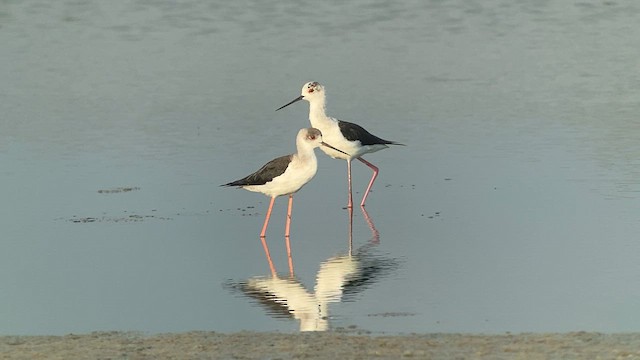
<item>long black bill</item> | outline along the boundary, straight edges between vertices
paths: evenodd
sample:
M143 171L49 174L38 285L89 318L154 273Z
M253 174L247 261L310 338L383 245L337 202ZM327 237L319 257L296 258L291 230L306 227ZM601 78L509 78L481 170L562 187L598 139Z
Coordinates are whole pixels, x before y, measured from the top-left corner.
M305 97L301 95L302 96L300 96L292 101L286 104L275 110L276 111L277 111L286 107L290 105L303 99Z
M344 154L348 156L352 156L351 155L345 152L330 145L324 142L321 142L321 145L325 146L332 149Z

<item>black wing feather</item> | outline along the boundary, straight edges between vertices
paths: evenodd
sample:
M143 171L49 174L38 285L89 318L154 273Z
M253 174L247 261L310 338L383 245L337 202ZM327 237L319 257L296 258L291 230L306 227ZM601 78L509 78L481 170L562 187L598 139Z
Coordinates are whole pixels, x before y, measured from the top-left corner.
M396 142L382 139L370 133L362 127L356 124L340 120L338 120L338 125L342 134L347 140L352 141L360 141L362 145L390 144L403 145Z
M284 173L291 161L292 155L285 155L272 160L267 163L257 171L241 179L222 185L220 186L236 186L259 185L265 184L274 178Z

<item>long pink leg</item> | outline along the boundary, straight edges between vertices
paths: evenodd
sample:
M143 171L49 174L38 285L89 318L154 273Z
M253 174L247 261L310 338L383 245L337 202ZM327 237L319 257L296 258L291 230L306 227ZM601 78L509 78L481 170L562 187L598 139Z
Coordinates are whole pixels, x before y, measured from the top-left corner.
M380 241L379 237L380 238L378 230L376 229L374 224L368 213L364 207L361 207L361 210L364 216L364 218L368 225L372 234L372 238L370 241L375 244L378 244Z
M349 256L352 256L353 246L353 235L352 237L353 231L353 208L348 208L349 214L349 231L348 235L349 249L349 253L348 251Z
M290 196L289 194L288 208L286 222L285 233L285 237L289 237L290 235L290 227L292 214L293 194L291 194Z
M289 194L289 198L287 216L286 222L285 235L286 251L287 249L288 262L290 274L291 277L294 277L293 263L292 258L291 252L290 237L290 226L291 222L292 214L293 194Z
M351 169L351 159L347 159L348 173L348 208L352 208L353 207L352 194L352 188Z
M270 269L273 277L276 277L277 275L275 267L271 258L269 250L266 242L265 237L261 237L262 244L264 249L267 260L269 264Z
M292 256L291 252L290 237L286 236L285 239L288 260L289 272L291 278L294 278L294 270Z
M272 197L270 203L265 219L262 230L260 236L262 238L266 237L265 236L269 221L274 203L275 199L275 197Z
M360 157L356 158L359 160L369 167L373 170L373 174L361 203L360 206L363 207L365 206L365 203L373 184L378 175L379 171L378 167L365 160Z

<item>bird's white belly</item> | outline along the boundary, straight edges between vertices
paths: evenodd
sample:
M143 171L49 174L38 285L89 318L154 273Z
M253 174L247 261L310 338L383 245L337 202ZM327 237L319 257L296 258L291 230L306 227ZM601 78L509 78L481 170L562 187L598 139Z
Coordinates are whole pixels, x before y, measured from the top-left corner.
M295 193L314 177L317 171L317 164L315 158L311 161L302 162L293 160L285 172L271 181L261 185L253 185L244 187L246 190L263 193L268 196L273 197Z

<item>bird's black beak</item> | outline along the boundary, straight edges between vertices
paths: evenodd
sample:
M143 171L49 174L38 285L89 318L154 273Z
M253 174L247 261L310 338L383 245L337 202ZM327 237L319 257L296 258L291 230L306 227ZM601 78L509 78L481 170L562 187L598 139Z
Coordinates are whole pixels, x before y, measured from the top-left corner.
M303 99L305 97L301 95L302 96L300 96L292 101L286 104L275 110L276 111L277 111L286 107L290 105Z
M321 141L321 145L325 146L332 149L344 154L348 156L352 156L347 153L328 144L323 141L322 143Z

